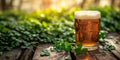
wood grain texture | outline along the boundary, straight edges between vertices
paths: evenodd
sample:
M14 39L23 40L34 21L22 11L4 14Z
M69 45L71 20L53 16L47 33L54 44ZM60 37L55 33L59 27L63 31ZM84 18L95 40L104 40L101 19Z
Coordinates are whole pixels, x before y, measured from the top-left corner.
M33 48L29 49L27 49L23 52L25 53L21 53L23 54L21 55L19 60L32 60L32 56L34 51L33 52Z
M18 59L21 54L22 50L20 49L12 49L14 50L4 52L4 53L1 57L0 55L0 60L18 60Z
M51 52L50 49L51 46L52 48L53 44L39 44L36 49L35 51L32 49L25 49L24 51L21 49L12 49L14 50L4 52L2 56L0 56L0 60L64 60L67 58L65 57L70 57L71 59L71 55L69 53L61 52L60 53L56 52ZM120 38L120 34L116 33L110 33L106 35L108 36L107 37L106 41L107 41L111 44L115 46L115 50L109 50L107 51L103 50L103 46L105 45L104 43L100 43L99 48L98 50L90 51L86 54L75 55L74 53L73 53L76 58L76 60L120 60L120 43L116 44L116 40L117 41L119 42ZM48 49L49 53L50 52L50 56L45 56L41 57L40 54L43 49Z
M65 60L65 57L69 57L70 55L71 54L67 54L64 52L58 52L60 53L56 52L52 52L50 51L50 47L54 45L50 44L40 44L36 49L35 53L33 57L33 60ZM50 53L50 56L45 56L41 57L40 54L43 49L47 49Z

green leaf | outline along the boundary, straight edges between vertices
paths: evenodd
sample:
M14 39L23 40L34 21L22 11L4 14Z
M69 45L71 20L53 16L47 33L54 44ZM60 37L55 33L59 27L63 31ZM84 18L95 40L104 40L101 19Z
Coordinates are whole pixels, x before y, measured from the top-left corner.
M104 41L105 37L105 33L104 32L100 32L99 36L101 40L102 38Z
M77 55L81 53L81 49L80 48L76 48L75 51L75 52Z
M70 43L66 42L65 43L65 51L70 52L72 49L72 45Z
M82 48L82 43L78 43L80 44L77 44L78 48L82 49L80 48Z
M81 52L86 54L88 51L88 49L87 48L83 48L81 51Z
M40 56L50 56L50 54L48 50L47 49L43 49L41 53L40 52Z
M106 45L102 48L105 50L115 50L115 46L111 45Z
M42 25L45 27L47 27L48 24L46 22L42 22Z
M4 52L0 52L0 57L3 53Z

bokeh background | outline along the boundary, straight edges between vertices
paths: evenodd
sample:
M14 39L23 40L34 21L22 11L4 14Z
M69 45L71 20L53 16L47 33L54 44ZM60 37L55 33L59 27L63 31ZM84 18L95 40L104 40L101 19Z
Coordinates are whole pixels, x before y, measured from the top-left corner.
M42 9L46 9L50 8L58 10L64 7L64 8L71 9L72 7L76 7L77 6L82 8L87 9L92 6L98 6L96 7L101 6L101 7L108 6L114 6L116 8L120 7L120 1L118 0L59 0L61 1L57 0L0 0L1 4L0 2L1 10L13 9L16 10L23 10L31 12L31 11L38 10L38 11Z
M103 30L109 32L115 32L120 33L120 0L0 0L0 55L2 55L4 50L5 51L11 50L15 48L30 48L35 47L39 44L44 43L52 43L57 40L66 40L70 42L73 42L75 39L75 32L73 22L74 24L74 13L75 11L86 10L97 10L101 12L101 30Z

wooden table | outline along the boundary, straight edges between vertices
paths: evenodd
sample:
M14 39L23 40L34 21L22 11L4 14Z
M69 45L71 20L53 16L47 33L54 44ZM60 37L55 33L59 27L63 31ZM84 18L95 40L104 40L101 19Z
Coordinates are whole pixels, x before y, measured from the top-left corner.
M71 54L70 53L60 52L62 53L55 52L51 52L50 50L50 56L46 56L42 57L40 55L41 51L46 48L49 50L49 47L54 45L52 44L39 44L35 50L35 48L27 49L23 49L17 48L19 49L12 49L14 50L4 52L4 53L1 57L0 55L0 60L65 60L67 56L68 59L68 57L71 58ZM119 44L115 44L117 43L115 42L120 40L120 34L114 33L109 33L108 35L107 33L107 37L106 41L107 41L111 44L115 46L115 50L111 50L107 51L103 50L104 45L102 42L99 46L99 49L98 50L89 52L85 55L86 54L75 55L76 59L77 60L120 60L120 41Z
M120 60L120 44L116 44L116 40L119 40L120 39L120 35L116 33L110 33L108 34L107 35L107 39L106 40L110 43L115 46L115 50L111 50L107 51L103 50L103 48L104 44L100 44L99 47L99 49L95 51L91 51L86 54L74 55L76 56L76 60ZM40 44L37 48L34 54L33 59L34 60L65 60L65 57L70 57L71 59L70 53L67 53L67 54L63 52L59 53L55 52L50 52L50 56L46 56L42 57L40 56L40 52L43 51L41 50L47 48L48 50L51 45L52 47L52 44Z

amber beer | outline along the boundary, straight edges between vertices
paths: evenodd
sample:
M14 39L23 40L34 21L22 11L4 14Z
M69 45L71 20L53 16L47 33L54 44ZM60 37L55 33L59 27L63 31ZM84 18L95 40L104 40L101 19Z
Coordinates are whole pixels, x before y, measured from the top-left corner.
M88 48L89 52L91 50L96 50L98 48L99 40L98 42L99 38L100 24L100 18L101 16L99 11L79 11L75 12L75 23L74 23L76 35L76 43L80 43L80 41L83 45L83 47Z

